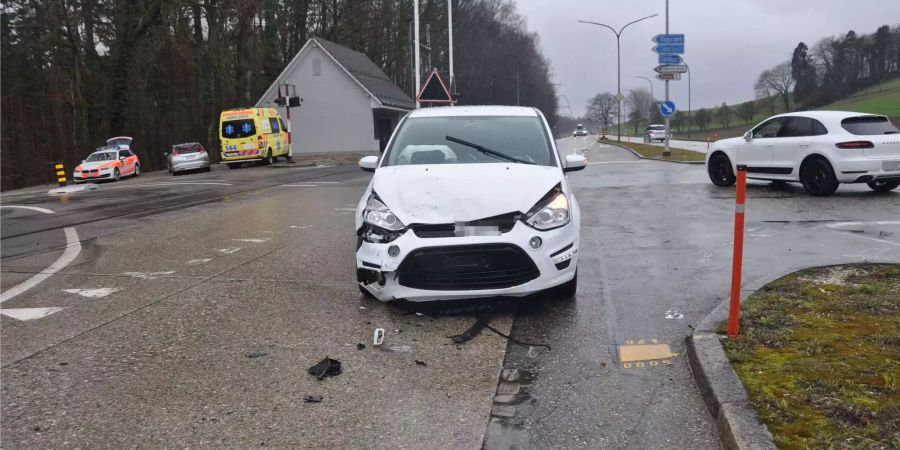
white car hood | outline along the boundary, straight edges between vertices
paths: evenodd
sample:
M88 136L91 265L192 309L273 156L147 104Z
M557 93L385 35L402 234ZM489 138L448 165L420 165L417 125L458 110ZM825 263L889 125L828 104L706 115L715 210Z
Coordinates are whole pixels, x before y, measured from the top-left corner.
M377 169L373 182L373 189L391 211L406 225L418 223L429 224L467 222L512 212L527 212L551 189L562 181L562 173L558 167L553 167L512 163L486 163L482 164L454 164L390 166Z
M115 161L95 161L93 162L84 162L77 166L84 170L98 169L100 166L105 166L110 165Z

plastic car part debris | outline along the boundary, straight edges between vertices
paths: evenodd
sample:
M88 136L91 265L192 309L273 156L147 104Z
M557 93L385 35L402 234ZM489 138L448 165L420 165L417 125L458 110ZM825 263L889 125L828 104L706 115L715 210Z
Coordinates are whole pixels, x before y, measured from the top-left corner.
M374 330L373 341L373 345L378 346L382 344L384 339L385 331L383 328L377 328Z
M251 358L252 359L266 356L269 354L266 352L253 352L245 355L247 358Z
M322 380L327 377L331 376L335 376L341 373L341 362L327 357L308 369L308 373L315 376L318 380Z
M324 396L316 394L312 394L304 397L304 401L308 403L319 403L322 401L323 397Z
M360 350L364 350L366 348L365 344L359 343L357 345L357 349Z
M409 353L413 350L410 346L406 345L395 345L387 347L382 347L382 350L387 351L405 353Z
M419 360L415 360L415 364L421 366L427 366L427 363L423 361Z

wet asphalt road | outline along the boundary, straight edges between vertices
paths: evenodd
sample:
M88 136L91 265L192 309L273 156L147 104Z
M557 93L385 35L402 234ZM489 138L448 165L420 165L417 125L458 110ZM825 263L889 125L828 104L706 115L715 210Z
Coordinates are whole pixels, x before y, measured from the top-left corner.
M567 152L583 151L592 165L571 176L582 210L583 224L578 296L569 301L540 296L483 315L493 327L520 342L550 346L520 345L485 329L468 343L456 344L446 337L463 332L475 322L473 315L416 315L402 308L362 298L354 285L352 211L369 178L353 166L278 169L261 167L175 177L152 174L59 199L38 192L3 195L2 204L53 209L53 214L2 208L2 287L5 292L47 267L62 254L65 227L77 229L82 248L75 260L60 272L3 304L2 309L62 307L47 317L23 321L1 316L2 448L127 448L131 447L312 448L718 448L714 426L695 388L682 351L691 325L698 322L725 298L729 283L734 190L712 187L700 166L636 160L630 153L586 140L563 139L560 147ZM801 266L861 260L900 262L900 193L874 194L864 186L844 186L831 198L810 198L797 186L753 182L748 189L745 283ZM618 346L641 342L667 344L675 354L664 364L624 367ZM343 361L343 374L319 382L305 372L325 355ZM375 350L370 343L374 327L387 329L386 350ZM85 297L68 289L114 289L107 296ZM309 394L323 395L323 403L304 403Z

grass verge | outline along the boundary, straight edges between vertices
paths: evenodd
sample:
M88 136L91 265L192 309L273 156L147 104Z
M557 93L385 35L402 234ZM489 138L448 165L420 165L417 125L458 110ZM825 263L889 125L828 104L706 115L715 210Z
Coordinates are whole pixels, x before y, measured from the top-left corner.
M644 157L669 160L682 161L705 161L705 154L689 150L670 147L671 156L665 159L662 154L664 150L664 147L639 143L619 142L615 142L615 144L627 147L633 150Z
M743 304L740 335L736 340L723 340L725 351L746 388L754 405L781 449L827 448L900 448L900 265L876 264L857 264L808 269L786 276L764 287Z

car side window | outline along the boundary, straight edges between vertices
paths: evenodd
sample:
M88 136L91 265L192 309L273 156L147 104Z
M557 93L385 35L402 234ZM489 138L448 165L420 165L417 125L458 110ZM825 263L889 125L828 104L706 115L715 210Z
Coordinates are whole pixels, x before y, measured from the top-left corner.
M829 133L823 124L817 120L811 118L812 124L812 135L814 136L825 135Z
M778 137L804 137L812 135L812 120L805 117L789 117L779 131Z
M126 150L123 150L118 152L118 156L120 159L122 158L126 158L130 155L128 155Z
M278 119L274 118L270 118L269 121L271 128L271 132L274 133L278 133L280 132Z
M752 138L773 138L779 136L779 132L784 124L782 118L775 118L765 122L753 130Z
M283 121L280 117L278 120L278 121L282 130L285 131L287 131L287 126L286 128Z

